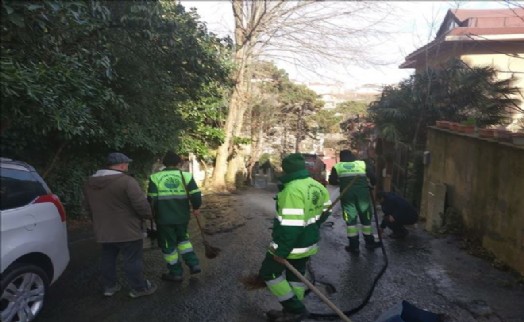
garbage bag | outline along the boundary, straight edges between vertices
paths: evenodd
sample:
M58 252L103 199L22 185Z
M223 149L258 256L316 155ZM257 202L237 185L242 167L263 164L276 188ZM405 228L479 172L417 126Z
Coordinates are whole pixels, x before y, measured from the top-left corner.
M408 302L404 300L401 304L396 305L381 315L375 322L441 322L441 315L436 313L421 309Z

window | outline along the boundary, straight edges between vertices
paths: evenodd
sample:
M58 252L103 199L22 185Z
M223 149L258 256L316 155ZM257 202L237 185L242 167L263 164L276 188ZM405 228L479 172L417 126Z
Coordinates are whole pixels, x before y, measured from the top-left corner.
M1 195L0 202L0 210L2 210L20 207L28 204L37 197L48 193L45 188L31 172L6 168L2 168L1 172L0 191Z

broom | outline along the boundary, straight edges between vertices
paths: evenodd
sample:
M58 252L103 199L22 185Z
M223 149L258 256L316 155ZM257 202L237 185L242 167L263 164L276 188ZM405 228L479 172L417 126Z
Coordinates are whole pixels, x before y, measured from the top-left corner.
M205 254L206 258L211 259L212 259L216 258L219 254L221 250L222 249L213 246L208 243L205 238L198 215L196 216L195 216L202 238L205 250Z
M254 290L264 288L266 285L263 279L257 274L249 274L251 275L244 276L239 279L244 286L247 290ZM346 186L340 194L322 214L329 213L332 209L338 202L345 193L354 183L359 176L355 176L349 184L350 185Z
M294 267L286 260L284 258L284 264L286 267L288 269L313 291L318 297L332 309L333 309L342 320L346 322L351 322L351 320L333 303L319 290L310 282Z
M206 258L211 259L213 259L217 257L221 250L220 248L215 247L211 245L206 241L202 227L200 222L199 215L195 216L202 239L205 250L205 254ZM185 179L181 170L179 170L181 175L182 180L186 193L188 200L188 202L191 206L189 192L186 184Z

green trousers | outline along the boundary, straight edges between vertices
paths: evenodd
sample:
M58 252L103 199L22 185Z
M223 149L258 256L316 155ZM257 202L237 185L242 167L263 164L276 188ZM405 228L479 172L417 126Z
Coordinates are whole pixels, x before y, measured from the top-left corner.
M347 192L346 192L342 201L343 216L347 226L347 234L348 238L354 237L358 236L357 217L359 217L362 228L362 232L364 236L372 234L371 222L372 216L371 206L372 204L369 191L368 189L351 189Z
M161 248L165 260L170 273L177 275L182 275L183 271L181 260L182 259L187 266L191 267L199 264L199 261L194 251L187 232L188 224L175 224L171 225L157 225L159 247Z
M285 311L293 313L303 313L306 309L302 302L304 297L307 286L296 276L283 265L277 262L273 259L273 255L268 252L260 268L259 275L262 277L271 293L276 296ZM306 267L309 257L299 259L288 259L289 263L304 275L306 271Z

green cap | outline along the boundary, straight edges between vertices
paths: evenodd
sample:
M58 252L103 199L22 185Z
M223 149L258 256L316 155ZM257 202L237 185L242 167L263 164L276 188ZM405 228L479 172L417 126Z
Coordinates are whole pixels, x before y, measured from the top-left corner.
M285 173L288 174L302 170L306 170L305 164L305 160L301 153L295 153L287 156L282 160L282 168Z

